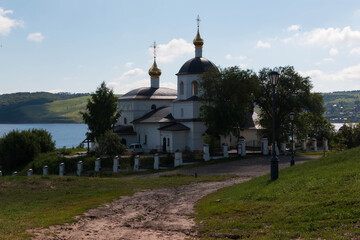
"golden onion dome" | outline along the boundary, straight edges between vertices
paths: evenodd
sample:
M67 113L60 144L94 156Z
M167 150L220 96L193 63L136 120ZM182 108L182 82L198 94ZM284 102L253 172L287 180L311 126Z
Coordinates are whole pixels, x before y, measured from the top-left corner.
M155 77L159 78L161 74L161 70L158 67L156 63L156 61L154 58L154 62L152 66L149 70L149 72L148 72L150 76L155 78Z
M202 47L204 43L204 41L201 37L199 31L199 30L198 28L197 34L194 40L193 41L193 45L194 43L195 47Z

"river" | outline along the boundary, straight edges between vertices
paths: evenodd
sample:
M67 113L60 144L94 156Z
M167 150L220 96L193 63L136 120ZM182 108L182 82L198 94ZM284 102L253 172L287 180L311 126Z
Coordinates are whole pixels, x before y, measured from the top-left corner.
M44 129L51 133L52 137L56 144L56 148L62 148L64 147L69 148L76 147L85 139L85 135L88 130L86 124L0 124L0 138L4 135L13 130L26 130L35 128L36 129Z

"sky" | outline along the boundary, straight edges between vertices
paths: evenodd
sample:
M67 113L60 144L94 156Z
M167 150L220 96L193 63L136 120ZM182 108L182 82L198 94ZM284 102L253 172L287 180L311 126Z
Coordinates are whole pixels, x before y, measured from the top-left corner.
M86 93L94 92L104 80L117 94L123 94L134 88L151 86L148 71L153 62L153 52L151 46L156 40L157 46L157 63L162 72L160 79L160 87L176 88L176 74L184 63L196 54L192 42L196 34L197 26L196 17L200 16L200 33L204 41L203 56L222 68L238 65L244 69L251 69L256 72L265 67L271 68L290 65L302 75L311 77L314 92L327 92L347 90L360 90L360 2L356 0L236 0L216 1L206 0L188 1L154 0L150 1L140 0L0 0L0 94L19 92L35 92L39 91L56 92Z

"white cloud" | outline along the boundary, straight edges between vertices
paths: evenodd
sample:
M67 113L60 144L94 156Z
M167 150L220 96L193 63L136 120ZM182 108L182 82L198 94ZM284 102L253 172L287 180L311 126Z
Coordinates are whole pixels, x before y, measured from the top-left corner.
M132 89L134 89L140 87L144 87L149 86L150 80L148 79L139 80L139 78L141 78L146 74L143 70L139 68L135 68L128 71L124 73L119 77L115 78L110 82L107 85L111 88L113 88L116 93L125 93Z
M13 28L18 27L22 27L24 26L24 22L20 20L12 19L6 16L6 15L11 14L14 12L11 10L5 10L2 8L0 8L0 34L5 36L9 34Z
M227 54L225 57L226 59L231 60L244 60L248 57L244 56L232 56L231 54Z
M327 46L331 46L336 44L343 43L350 45L357 43L360 41L360 31L354 31L348 26L342 29L338 28L328 28L326 29L322 28L318 28L313 30L309 32L305 32L302 36L303 37L303 41L305 44L309 44Z
M135 63L132 62L128 62L124 65L129 68L130 67Z
M135 69L130 70L122 74L120 78L122 79L132 77L136 77L141 76L146 74L143 70L139 68L135 68Z
M320 65L324 63L334 62L333 61L335 60L331 58L325 58L320 61L315 63L316 65Z
M264 42L263 42L260 40L259 40L256 45L256 48L270 48L271 47L270 43Z
M52 89L54 90L49 90L46 92L53 93L58 93L65 92L63 90L59 89Z
M238 66L243 69L247 68L247 65L245 64L239 64Z
M38 42L42 42L44 38L45 37L41 34L43 33L37 32L36 33L32 33L27 36L27 40L29 41Z
M193 44L187 42L183 39L172 39L169 43L165 44L162 44L158 45L157 52L157 61L160 62L165 63L172 62L177 58L182 56L186 54L190 54L194 53L194 48ZM148 50L148 52L152 55L153 53L153 49L151 46Z
M358 48L354 48L350 50L350 54L359 54L360 56L360 47L356 47Z
M160 82L160 87L170 88L173 89L177 89L177 84L172 82Z
M287 30L288 31L296 31L300 30L301 26L299 25L292 25L288 27Z
M326 92L342 90L360 90L360 64L352 66L350 66L342 69L336 72L331 73L327 73L323 71L318 69L300 72L303 76L310 76L313 82L315 91Z
M329 54L332 56L334 56L338 54L339 53L338 49L334 48L332 48L329 50Z

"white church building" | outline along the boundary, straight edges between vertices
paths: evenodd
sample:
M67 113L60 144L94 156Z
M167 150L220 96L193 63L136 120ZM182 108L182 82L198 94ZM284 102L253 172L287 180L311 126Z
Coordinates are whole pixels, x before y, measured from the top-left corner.
M150 87L143 87L132 90L118 99L118 109L122 111L117 125L114 130L117 134L121 136L125 144L128 146L133 143L140 143L146 153L152 150L167 152L182 151L186 148L192 151L199 151L203 149L203 137L207 129L205 125L199 118L200 108L202 104L199 100L199 83L202 78L202 74L209 69L216 68L216 65L202 56L202 49L204 41L200 36L198 24L197 34L193 42L195 46L195 57L184 63L177 74L177 90L160 87L160 79L161 71L158 67L156 61L156 56L154 53L154 62L152 66L149 70L150 80ZM249 138L257 139L254 123L251 118L251 123L248 128L250 132ZM230 144L236 144L237 139L225 138L222 137L222 141Z

